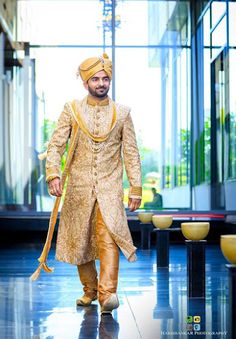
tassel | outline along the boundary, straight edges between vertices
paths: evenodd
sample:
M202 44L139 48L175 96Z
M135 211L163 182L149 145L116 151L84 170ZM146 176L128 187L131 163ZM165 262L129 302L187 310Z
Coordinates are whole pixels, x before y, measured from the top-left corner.
M46 273L53 273L54 269L54 268L47 267L49 266L45 263L42 263L42 267Z
M40 264L33 274L30 276L30 280L33 281L37 280L40 274L41 270L43 266L43 264Z
M37 280L40 274L42 269L47 273L53 273L54 269L55 268L51 268L44 262L45 263L41 263L35 271L30 277L30 280L33 281Z

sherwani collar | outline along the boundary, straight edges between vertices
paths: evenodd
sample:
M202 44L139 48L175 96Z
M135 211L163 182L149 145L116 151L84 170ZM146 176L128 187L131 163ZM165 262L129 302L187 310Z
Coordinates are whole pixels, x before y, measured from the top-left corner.
M105 106L109 105L109 97L107 97L102 100L97 100L93 97L90 95L88 95L87 98L87 104L93 106Z
M83 100L78 102L75 100L70 104L68 104L70 110L81 130L91 139L96 142L102 142L106 140L109 136L114 127L115 127L117 119L117 115L116 106L114 102L109 98L108 99L108 103L110 107L112 114L112 119L110 129L106 134L101 136L97 136L90 132L83 118L84 114L85 114L84 110L86 109L86 105L88 104L87 99L88 101L88 96L86 96Z

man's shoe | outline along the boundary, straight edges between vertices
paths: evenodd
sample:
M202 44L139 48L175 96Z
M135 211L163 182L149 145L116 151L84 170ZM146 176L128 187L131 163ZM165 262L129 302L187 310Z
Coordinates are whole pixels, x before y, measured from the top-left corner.
M110 313L115 309L119 307L119 301L117 295L114 293L112 293L110 297L102 304L104 305L101 305L101 314Z
M91 305L92 301L95 301L97 299L97 295L96 294L93 298L89 297L84 294L82 297L76 300L76 305L79 306L87 306Z

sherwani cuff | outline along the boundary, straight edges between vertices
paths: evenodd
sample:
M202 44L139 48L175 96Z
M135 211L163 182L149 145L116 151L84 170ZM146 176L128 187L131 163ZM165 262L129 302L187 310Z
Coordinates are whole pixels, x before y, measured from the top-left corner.
M130 187L129 194L129 198L140 199L142 199L142 187L136 187L132 186L134 187Z
M54 179L57 178L61 178L57 175L53 175L51 176L50 176L46 178L46 182L48 183Z
M46 183L47 182L48 182L54 179L55 178L59 178L61 177L57 170L54 168L50 169L47 169Z

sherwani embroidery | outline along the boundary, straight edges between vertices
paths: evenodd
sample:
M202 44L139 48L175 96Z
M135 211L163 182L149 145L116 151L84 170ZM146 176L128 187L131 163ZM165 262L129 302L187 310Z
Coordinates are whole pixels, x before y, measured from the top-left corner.
M114 240L129 261L135 260L136 247L134 246L128 226L123 201L123 189L122 185L123 173L123 158L130 185L130 196L139 198L141 190L141 178L140 159L133 125L129 108L116 103L116 122L107 139L102 142L95 142L79 128L78 141L71 164L65 197L61 212L57 239L56 256L58 260L78 265L94 260L98 258L95 233L96 215L95 206L97 201L104 221ZM65 150L66 144L70 135L72 126L76 122L71 107L71 103L79 114L84 101L76 101L65 105L64 109L60 116L59 120L48 147L46 167L46 175L48 179L52 175L60 176L60 169L61 157ZM112 112L109 105L99 106L90 105L87 101L86 106L82 111L84 121L91 134L102 136L108 133L112 123Z

